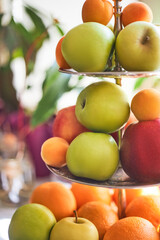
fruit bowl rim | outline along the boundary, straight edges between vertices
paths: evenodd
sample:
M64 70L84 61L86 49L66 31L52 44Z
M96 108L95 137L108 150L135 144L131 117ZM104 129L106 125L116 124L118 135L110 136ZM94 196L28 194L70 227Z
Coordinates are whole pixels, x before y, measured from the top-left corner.
M98 181L86 178L78 177L74 176L68 169L67 166L64 166L60 168L56 168L48 165L46 163L47 168L54 174L60 178L61 178L63 182L65 180L69 182L76 182L82 184L100 187L111 188L111 189L115 188L120 189L132 189L150 187L155 186L159 186L160 184L160 182L137 182L130 178L129 177L129 176L125 174L122 168L123 167L119 167L112 177L107 180L103 181Z
M96 77L100 77L117 78L134 78L145 77L160 76L160 69L155 71L122 71L113 71L95 72L78 72L72 69L65 69L59 68L59 72L67 74L82 76Z

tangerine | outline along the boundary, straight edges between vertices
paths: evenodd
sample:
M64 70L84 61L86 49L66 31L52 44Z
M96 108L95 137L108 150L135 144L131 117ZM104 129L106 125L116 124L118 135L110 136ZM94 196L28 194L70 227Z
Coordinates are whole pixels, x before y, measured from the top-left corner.
M120 220L119 220L108 229L105 234L103 240L147 240L159 240L159 235L152 223L145 219L140 217L127 217Z
M131 23L137 21L139 21L152 22L153 18L153 14L151 8L146 4L142 2L134 2L129 4L123 9L122 16L122 23L125 27L126 26Z
M127 217L134 216L140 217L144 218L148 220L157 228L160 223L160 196L151 195L149 196L140 196L134 199L127 207L125 212Z
M58 64L60 68L65 69L70 69L70 67L63 56L61 49L62 42L65 36L63 36L59 41L56 47L56 51L55 52L57 64Z
M113 15L113 8L112 3L106 0L86 0L83 5L82 10L82 18L83 22L96 22L100 23L104 25L107 25L111 19Z
M54 167L61 167L66 164L66 153L68 149L69 145L69 144L65 139L58 137L53 137L48 139L42 144L41 151L41 156L43 161L47 164Z
M144 89L140 91L132 98L131 105L131 109L135 116L139 121L152 120L153 120L160 117L160 93L158 90L151 88L149 89Z
M117 221L118 221L118 215L114 212L110 206L102 202L98 201L92 201L94 202L89 202L81 206L78 210L78 216L84 218L85 218L92 222L96 227L98 231L99 235L99 240L103 240L104 235L108 228L112 225Z
M77 206L76 205L76 201L74 196L71 190L67 188L64 184L57 182L45 182L36 187L33 191L30 198L30 202L33 203L38 203L43 205L47 207L51 210L55 217L57 221L65 217L68 217L73 215L73 211L76 210Z
M100 187L84 185L85 184L73 183L72 182L71 190L73 193L75 197L77 204L77 208L79 208L84 204L91 201L100 201L110 205L112 199L110 194L109 189Z

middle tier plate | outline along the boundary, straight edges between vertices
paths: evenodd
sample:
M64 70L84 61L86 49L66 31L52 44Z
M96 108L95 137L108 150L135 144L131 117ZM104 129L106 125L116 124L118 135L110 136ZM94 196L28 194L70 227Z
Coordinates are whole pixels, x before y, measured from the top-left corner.
M47 164L47 168L54 174L68 181L75 182L88 185L97 186L97 187L116 188L120 189L127 188L138 188L151 187L154 185L160 185L160 182L150 182L146 183L142 182L143 183L136 182L130 178L126 175L121 167L119 168L111 178L105 181L98 181L86 178L77 177L70 173L70 172L67 167L68 166L65 166L61 168L55 168L48 165Z
M160 70L158 71L137 71L133 72L125 71L115 71L97 72L78 72L72 69L61 69L60 67L59 71L62 73L70 74L75 75L86 76L97 77L120 78L127 78L131 77L134 78L145 77L160 76Z

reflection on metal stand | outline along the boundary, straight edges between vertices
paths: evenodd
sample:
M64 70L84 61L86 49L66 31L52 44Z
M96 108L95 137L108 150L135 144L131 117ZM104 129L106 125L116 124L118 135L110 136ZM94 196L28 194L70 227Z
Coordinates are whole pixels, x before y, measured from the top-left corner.
M121 17L122 11L121 0L113 0L114 2L114 20L115 18L114 31L114 32L116 39L119 33L122 29L122 24ZM119 219L125 217L126 199L126 194L125 189L119 189L118 192L118 213ZM122 68L119 63L117 58L116 51L115 52L115 66L114 70L117 71L122 71ZM122 134L122 132L121 128L118 132L118 146L120 150ZM116 84L120 86L122 86L122 79L120 78L115 78ZM121 167L121 164L118 166Z
M126 193L125 189L118 189L118 215L119 219L124 218L125 216L126 202Z

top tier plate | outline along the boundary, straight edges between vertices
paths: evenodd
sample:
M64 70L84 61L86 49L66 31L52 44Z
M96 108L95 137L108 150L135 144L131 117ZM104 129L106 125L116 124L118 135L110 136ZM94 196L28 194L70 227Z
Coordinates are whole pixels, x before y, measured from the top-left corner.
M156 71L135 71L131 72L127 71L115 71L97 72L78 72L72 69L61 69L60 67L59 71L62 73L70 74L75 75L85 76L98 77L118 78L122 78L123 77L128 78L132 77L133 78L145 77L160 76L160 70Z

